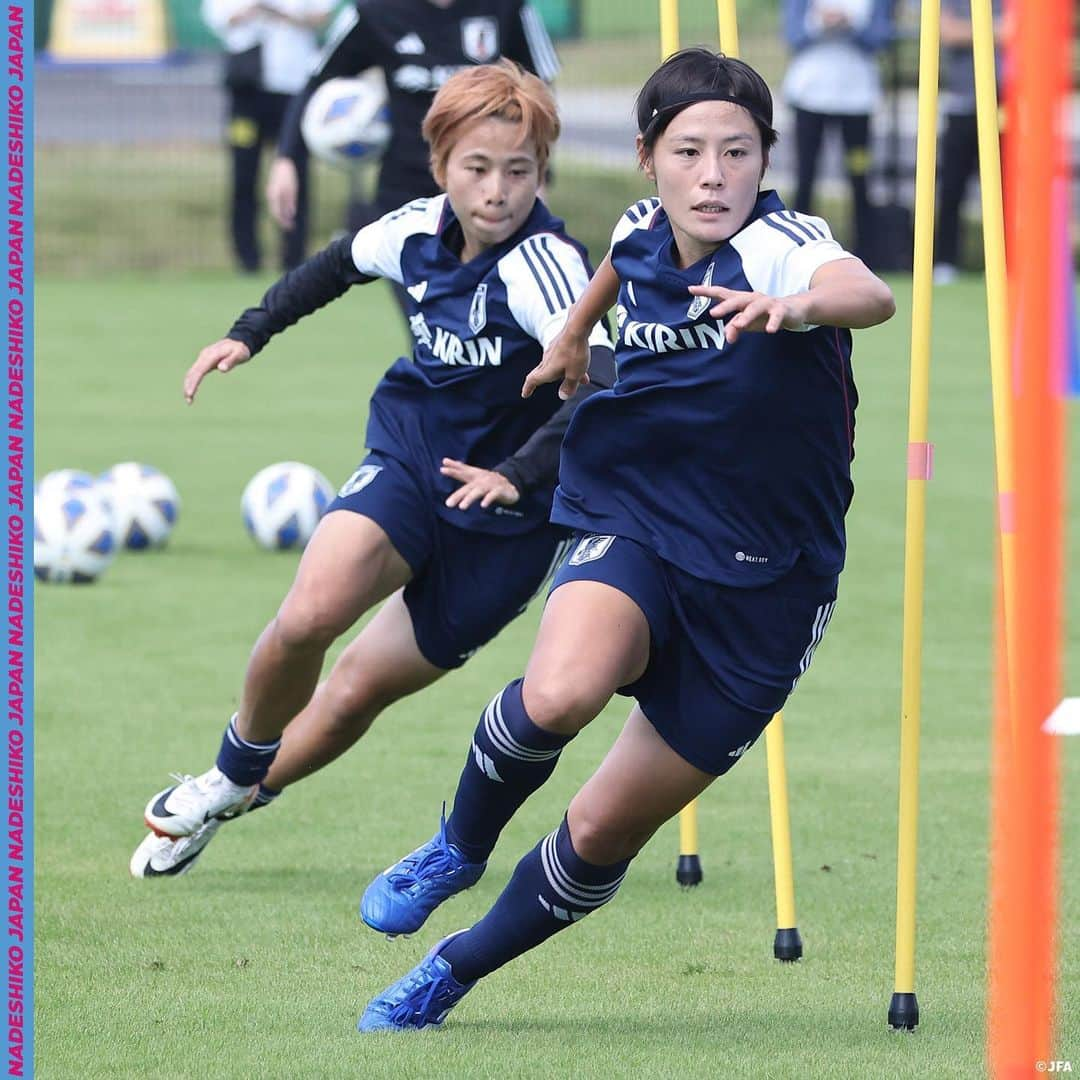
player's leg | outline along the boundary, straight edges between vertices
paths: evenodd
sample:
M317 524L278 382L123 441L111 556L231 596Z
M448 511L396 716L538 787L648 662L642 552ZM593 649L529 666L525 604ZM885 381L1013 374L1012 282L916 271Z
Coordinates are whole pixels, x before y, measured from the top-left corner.
M488 703L476 728L456 790L452 813L433 838L370 882L361 903L361 917L372 928L391 935L416 931L439 903L477 882L502 829L522 804L552 775L564 745L601 711L616 689L637 681L648 666L653 627L663 624L662 603L657 600L655 559L631 541L610 537L582 539L574 556L559 569L541 621L538 637L523 680L514 680ZM594 554L573 565L583 550Z
M244 811L274 760L286 724L305 707L315 688L327 647L373 605L403 585L413 573L384 530L370 518L344 510L330 511L320 522L303 556L294 582L274 619L260 635L248 664L239 710L225 730L215 767L198 777L188 778L152 798L145 811L146 824L154 833L174 837L192 834L210 819Z
M852 192L854 253L866 261L872 262L875 231L874 211L869 194L869 174L872 161L872 153L870 143L870 114L843 115L839 120L844 147L845 166Z
M302 147L295 158L298 178L298 188L295 220L292 229L284 233L282 257L284 270L288 271L300 265L306 257L308 243L312 181L310 156L306 147Z
M394 594L339 657L326 680L319 685L309 704L286 726L280 750L262 785L275 793L308 776L340 756L365 734L377 715L394 702L420 690L441 678L447 672L426 659L417 646L412 620L400 590Z
M243 270L251 272L259 270L260 256L256 227L256 186L261 143L255 90L231 90L227 136L231 161L231 195L230 218L233 247L238 262Z
M525 800L551 776L563 747L602 710L616 690L638 680L649 661L650 629L644 612L630 596L608 584L595 581L570 581L555 589L548 600L524 678L512 682L491 700L480 720L456 792L447 828L449 839L473 861L485 861L505 825Z
M394 702L438 680L446 671L431 664L417 649L411 618L398 590L339 657L327 679L319 685L307 706L285 729L279 751L252 801L251 809L271 804L286 786L307 777L345 752L364 734L378 713ZM226 819L213 818L190 835L176 839L149 832L131 859L131 870L135 877L176 876L190 871Z
M797 180L793 208L802 213L813 214L813 196L819 158L824 134L826 119L824 114L797 108L794 110L795 120L796 160Z
M938 221L935 248L936 278L946 283L952 279L961 262L962 206L970 180L978 166L977 120L974 114L948 114L941 144Z
M631 858L657 829L706 788L715 777L694 767L667 745L637 707L597 772L575 797L563 822L518 863L512 878L489 912L473 927L441 941L418 967L370 1002L359 1022L360 1031L389 1030L436 1024L482 978L612 900L625 875Z

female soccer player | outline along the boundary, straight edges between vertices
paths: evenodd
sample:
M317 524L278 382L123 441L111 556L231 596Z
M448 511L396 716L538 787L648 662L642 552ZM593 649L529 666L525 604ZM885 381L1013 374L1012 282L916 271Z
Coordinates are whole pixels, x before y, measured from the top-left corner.
M459 783L452 813L433 840L372 881L360 906L366 923L391 935L416 930L439 902L477 881L503 825L552 772L561 749L618 692L637 698L625 727L595 774L572 801L562 823L520 861L508 885L481 922L438 943L420 965L371 1001L359 1022L361 1032L435 1025L483 977L613 898L633 857L659 827L743 757L803 674L831 616L844 557L856 397L850 369L851 328L879 324L895 312L890 289L833 240L824 220L788 212L774 192L759 190L773 142L771 94L752 67L705 49L689 49L672 56L648 80L637 99L638 159L660 196L630 206L614 229L611 250L522 393L561 379L561 393L572 393L586 369L588 330L617 298L617 383L584 403L566 434L552 519L581 535L556 577L526 674L500 691L484 711Z
M248 666L238 711L227 726L215 767L153 796L144 817L150 831L130 861L135 877L177 874L189 869L224 820L262 802L336 757L360 737L381 709L459 666L524 608L558 560L567 530L548 521L561 438L573 404L562 404L554 387L523 401L519 389L589 280L587 259L536 195L559 124L554 100L542 81L508 61L458 72L440 90L424 122L434 172L447 194L410 203L320 253L272 286L259 306L243 313L225 339L204 348L183 382L190 403L205 376L246 362L280 331L359 284L383 276L406 287L415 352L392 365L372 396L366 440L370 453L341 489L303 555L295 580L277 615L258 639ZM376 603L387 601L338 661L313 698L327 647ZM590 336L602 386L611 384L614 369L610 343L600 327Z

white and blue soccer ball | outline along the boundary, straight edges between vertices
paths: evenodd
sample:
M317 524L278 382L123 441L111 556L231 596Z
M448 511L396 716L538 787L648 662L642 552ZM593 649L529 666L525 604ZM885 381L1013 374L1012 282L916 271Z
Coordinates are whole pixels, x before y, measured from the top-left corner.
M112 511L99 485L95 483L64 486L47 476L34 490L34 570L36 578L45 582L89 583L97 579L108 567L115 557L117 548Z
M244 526L259 546L269 550L302 549L310 539L319 521L335 494L333 487L319 471L305 464L289 461L266 466L252 478L244 489L241 502Z
M92 489L98 486L98 478L91 473L78 469L66 468L52 471L44 475L35 485L35 498L46 498L56 493Z
M361 163L378 160L387 144L391 131L385 84L381 72L374 69L358 77L329 79L316 90L305 108L301 124L302 135L310 151L318 158L339 168L349 169Z
M116 536L120 545L132 550L159 548L166 544L176 524L180 509L180 498L175 486L168 476L152 466L135 462L123 462L112 467L102 474L99 480L106 498L111 503L116 521Z

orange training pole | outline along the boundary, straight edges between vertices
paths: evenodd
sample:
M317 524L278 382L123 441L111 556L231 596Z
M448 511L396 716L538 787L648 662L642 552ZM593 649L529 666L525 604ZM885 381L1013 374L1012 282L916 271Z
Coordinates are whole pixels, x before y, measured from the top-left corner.
M1054 178L1058 165L1064 116L1063 74L1071 38L1065 1L1047 0L1011 5L1015 38L1009 42L1012 137L1026 152L1010 153L1008 180L1014 212L1009 246L1017 327L1013 388L1017 574L1014 597L1009 598L1016 632L1012 694L1016 740L1009 752L994 751L999 768L994 787L988 1046L991 1074L997 1078L1031 1076L1039 1063L1053 1060L1054 986L1057 852L1057 744L1042 728L1061 698L1064 459L1064 405L1060 361L1066 335L1053 316L1060 269L1055 258ZM997 723L998 739L1006 726Z

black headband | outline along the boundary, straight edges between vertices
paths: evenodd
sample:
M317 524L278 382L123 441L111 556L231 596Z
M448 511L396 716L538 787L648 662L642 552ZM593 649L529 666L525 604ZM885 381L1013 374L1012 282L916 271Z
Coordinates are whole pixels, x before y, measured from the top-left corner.
M646 135L662 117L671 117L677 112L692 104L707 101L726 101L740 106L747 110L754 120L771 130L772 124L748 100L741 96L718 90L704 90L688 93L671 102L654 109L651 117L642 135Z

